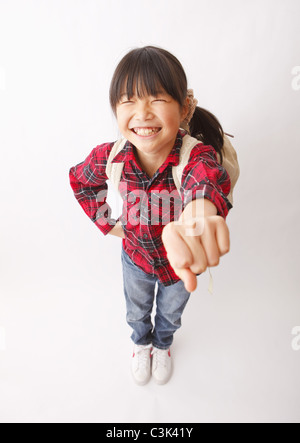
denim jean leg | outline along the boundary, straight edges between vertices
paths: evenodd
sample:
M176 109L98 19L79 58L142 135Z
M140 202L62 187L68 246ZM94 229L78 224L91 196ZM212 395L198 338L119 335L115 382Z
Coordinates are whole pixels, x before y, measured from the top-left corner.
M153 325L151 319L151 315L153 306L156 278L143 272L142 270L135 265L122 248L123 281L127 312L126 317L127 322L133 331L131 338L136 345L147 345L152 343L152 335Z
M155 324L153 332L153 340L152 342L154 346L160 349L168 349L171 345L173 341L173 336L176 330L180 328L182 314L190 296L190 292L187 292L182 281L180 281L175 284L165 287L159 281L158 285L158 289L156 301L156 309Z

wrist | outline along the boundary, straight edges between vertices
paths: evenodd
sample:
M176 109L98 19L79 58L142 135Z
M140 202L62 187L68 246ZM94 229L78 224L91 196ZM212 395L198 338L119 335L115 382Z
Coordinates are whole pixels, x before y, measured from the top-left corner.
M211 216L217 215L217 209L215 205L209 200L204 198L202 198L195 200L191 201L185 208L179 218L179 222L184 223L189 222L192 220L196 221L201 218Z
M121 238L125 238L125 235L122 224L120 221L117 221L117 222L114 227L113 227L109 233L110 234Z

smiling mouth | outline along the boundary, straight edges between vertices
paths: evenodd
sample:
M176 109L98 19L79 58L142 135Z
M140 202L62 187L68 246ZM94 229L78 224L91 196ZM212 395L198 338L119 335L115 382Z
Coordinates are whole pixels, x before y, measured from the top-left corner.
M162 128L156 127L153 128L149 127L147 128L132 128L132 131L136 134L140 136L150 136L158 133L161 129Z

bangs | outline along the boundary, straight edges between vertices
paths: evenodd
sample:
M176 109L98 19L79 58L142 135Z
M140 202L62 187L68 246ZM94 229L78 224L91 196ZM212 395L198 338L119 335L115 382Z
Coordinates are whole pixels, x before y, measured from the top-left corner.
M141 98L151 95L156 96L165 91L182 106L186 95L187 85L185 74L178 60L166 51L152 47L147 47L134 50L127 54L120 62L114 74L110 88L110 102L114 113L122 95L126 94L129 99L135 95ZM181 76L178 76L178 63L181 70ZM174 60L170 59L166 54L170 55Z

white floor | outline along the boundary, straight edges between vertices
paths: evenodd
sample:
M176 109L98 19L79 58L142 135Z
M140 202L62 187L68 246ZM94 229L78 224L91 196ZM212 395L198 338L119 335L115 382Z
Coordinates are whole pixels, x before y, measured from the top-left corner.
M151 382L143 387L135 386L129 368L131 352L130 330L125 321L120 265L117 260L118 251L102 262L99 281L95 278L96 264L89 270L82 266L84 259L78 259L78 269L66 265L59 273L65 277L56 283L55 275L59 275L56 267L46 281L34 284L32 277L21 276L24 280L24 292L20 291L20 280L10 280L10 289L1 300L0 325L5 332L5 341L0 352L0 422L241 422L300 422L300 379L299 375L300 353L292 349L292 327L297 325L299 310L292 293L282 297L280 284L270 292L270 276L266 275L266 288L260 279L260 293L255 292L255 278L250 275L247 282L244 275L235 276L227 275L233 259L223 257L223 267L213 269L214 283L214 295L208 293L208 274L199 277L199 288L192 296L183 317L183 326L177 333L173 348L174 374L168 385L158 386Z

